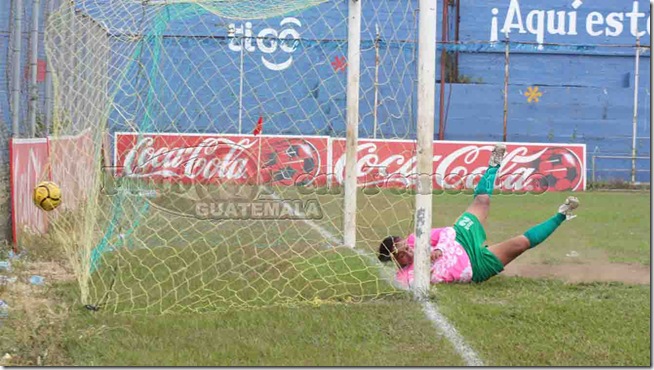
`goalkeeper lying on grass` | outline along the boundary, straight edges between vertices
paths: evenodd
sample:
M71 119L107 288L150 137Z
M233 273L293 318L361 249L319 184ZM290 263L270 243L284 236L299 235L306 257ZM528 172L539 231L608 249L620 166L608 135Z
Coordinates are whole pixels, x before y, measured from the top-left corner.
M474 191L474 201L452 227L432 229L431 234L431 283L482 282L503 271L505 266L526 251L540 244L548 237L566 220L573 218L572 211L579 206L579 201L574 197L568 197L555 215L546 221L528 230L523 234L497 244L485 246L486 236L483 225L487 218L496 175L506 151L505 145L498 144L493 149L487 170ZM383 262L394 260L400 268L397 274L398 281L407 286L413 281L413 251L416 237L412 234L405 238L390 236L384 239L379 248L379 259Z

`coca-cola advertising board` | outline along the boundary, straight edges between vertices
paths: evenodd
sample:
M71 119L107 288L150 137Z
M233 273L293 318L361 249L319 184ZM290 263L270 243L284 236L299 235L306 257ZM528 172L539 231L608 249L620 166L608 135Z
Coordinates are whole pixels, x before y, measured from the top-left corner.
M580 191L586 188L586 148L584 144L569 144L507 143L507 152L497 177L498 190L509 192ZM359 186L399 187L410 187L414 184L417 171L416 153L417 145L415 141L405 140L377 140L361 139L358 144L357 172ZM482 142L436 141L434 145L432 178L434 188L442 190L453 189L473 189L488 166L489 157L495 143ZM339 184L343 184L345 159L345 139L332 139L332 148L334 170L333 180Z
M35 233L46 233L48 225L48 214L37 207L33 202L33 190L40 181L48 180L48 144L47 139L15 139L10 140L10 164L12 211L12 231L14 243L18 241L21 231L26 230Z
M116 133L114 159L121 175L165 179L188 183L197 182L205 183L231 181L243 183L290 185L324 185L328 176L334 184L343 184L345 163L345 139L331 139L327 137L271 136L202 134L152 134ZM586 184L585 144L525 143L507 143L507 152L498 176L498 188L503 191L584 191ZM359 186L400 187L411 187L416 177L416 142L409 140L383 140L361 139L358 145L357 169ZM435 141L434 148L433 184L435 189L473 189L486 168L494 142Z
M319 180L325 183L325 177L319 175L327 173L329 137L269 136L204 134L155 134L115 133L114 160L117 175L126 177L205 184L231 182L245 184L272 184L285 185L314 183Z

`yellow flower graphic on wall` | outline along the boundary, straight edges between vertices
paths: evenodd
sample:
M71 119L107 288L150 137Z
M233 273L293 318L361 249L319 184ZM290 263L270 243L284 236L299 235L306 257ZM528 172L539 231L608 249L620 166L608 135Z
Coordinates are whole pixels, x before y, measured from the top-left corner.
M534 86L530 86L524 94L527 98L528 103L535 102L539 102L539 98L544 94L540 91L538 86L532 87Z

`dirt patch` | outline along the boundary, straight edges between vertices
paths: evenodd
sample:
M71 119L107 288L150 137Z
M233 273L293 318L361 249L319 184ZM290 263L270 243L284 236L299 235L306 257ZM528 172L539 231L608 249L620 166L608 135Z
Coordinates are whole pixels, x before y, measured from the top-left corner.
M47 289L53 282L74 280L76 276L59 264L54 262L32 262L24 266L13 274L16 281L3 285L2 294L0 294L0 298L11 302L11 307L15 310L30 311L35 307L49 307L55 305L52 301L46 297L45 293ZM42 285L35 285L29 282L30 277L36 275L42 277L44 280Z
M38 275L44 277L48 281L70 281L75 279L75 275L70 271L64 268L61 264L54 262L33 262L29 264L29 265L25 273L27 275Z
M585 264L574 263L554 264L509 264L502 274L506 276L515 276L531 278L546 278L557 279L572 283L585 282L621 282L629 284L650 284L650 266L645 266L638 264L634 264L594 262Z
M16 280L0 285L0 298L9 305L8 318L1 321L2 329L0 336L0 366L60 366L68 362L60 337L64 327L69 311L66 305L56 300L48 291L53 282L75 280L75 275L56 262L25 262L17 260L12 263L12 271L0 273ZM36 274L44 278L43 284L32 284L29 279Z

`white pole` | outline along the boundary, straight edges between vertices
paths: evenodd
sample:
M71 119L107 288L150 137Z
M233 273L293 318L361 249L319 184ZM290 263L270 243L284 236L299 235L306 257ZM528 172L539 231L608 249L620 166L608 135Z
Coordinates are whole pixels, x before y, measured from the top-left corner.
M52 74L53 72L50 59L46 57L45 85L44 100L44 110L45 115L44 119L45 133L47 136L50 132L50 128L52 123L52 118L53 100L52 102L53 89ZM54 0L46 0L46 8L45 21L49 23L49 16L53 13L54 9Z
M35 137L36 133L36 118L38 107L39 94L37 82L38 70L38 37L40 4L40 0L33 0L32 5L32 16L31 43L30 48L31 52L30 57L30 83L29 88L30 92L29 105L29 125L30 131L29 133L30 137Z
M238 130L239 134L242 134L242 121L243 99L243 94L244 72L244 52L245 46L244 39L245 38L241 37L240 70L239 95L239 103L238 107L239 111L238 116Z
M631 180L632 184L636 182L636 161L637 145L636 140L637 136L638 100L639 76L639 67L640 45L640 41L639 36L636 41L636 53L635 64L634 87L634 106L632 128L632 159Z
M433 142L435 118L435 81L437 0L420 0L419 5L420 12L419 17L418 93L417 120L417 165L418 175L416 201L415 228L416 242L414 256L414 292L417 298L426 298L429 290L430 280L430 237L432 217L432 179L431 175L433 171Z
M21 74L22 34L22 26L23 4L22 0L14 0L14 22L12 31L14 36L13 40L12 77L12 91L11 106L10 106L12 114L12 133L13 137L19 137L20 106Z
M373 138L377 139L378 119L379 91L379 70L380 58L379 47L380 35L379 26L377 23L375 26L376 31L375 42L375 66L374 89L374 97L373 120L374 121L373 128Z
M344 218L343 222L344 238L344 244L349 247L354 248L356 243L357 175L356 166L357 154L359 108L360 66L361 13L361 0L349 0L348 15L348 39L347 70L346 115L347 119L346 126L346 155L344 189Z
M506 44L505 49L505 61L504 92L504 96L503 119L503 141L506 142L507 140L507 135L508 113L508 93L509 71L509 50L510 52L509 36L508 31L505 35L505 40Z

